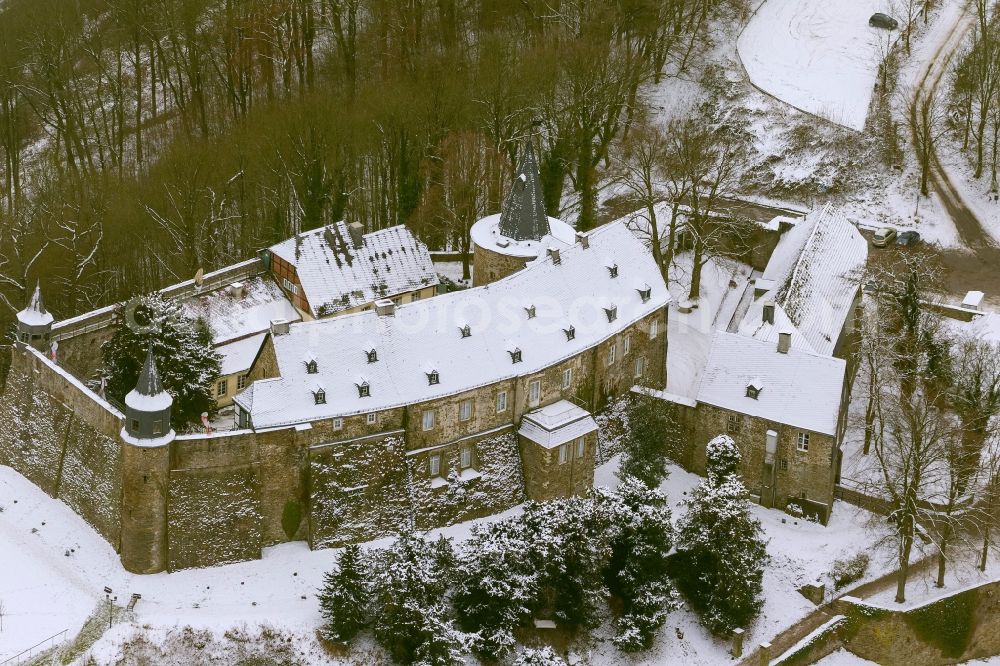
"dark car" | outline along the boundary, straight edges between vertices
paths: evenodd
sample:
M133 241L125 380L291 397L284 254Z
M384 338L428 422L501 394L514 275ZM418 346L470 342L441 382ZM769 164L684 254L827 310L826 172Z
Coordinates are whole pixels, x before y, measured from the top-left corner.
M874 13L869 20L869 26L889 30L894 30L898 28L898 21L890 16L883 13Z
M920 241L920 236L918 232L914 231L904 231L898 235L896 242L897 245L902 246L909 246L918 244Z

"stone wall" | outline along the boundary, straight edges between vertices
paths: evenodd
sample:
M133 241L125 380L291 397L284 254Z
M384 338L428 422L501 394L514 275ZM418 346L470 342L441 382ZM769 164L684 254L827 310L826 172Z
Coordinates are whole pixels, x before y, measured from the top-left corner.
M520 270L526 266L529 259L502 254L474 245L473 260L474 271L472 276L473 286L482 286L506 277Z
M564 444L569 447L566 462L560 462L559 447L546 448L524 437L519 437L519 443L524 472L524 485L527 498L536 501L545 501L560 497L584 495L593 485L597 444L597 431L585 435L585 448L583 457L578 457L575 439Z

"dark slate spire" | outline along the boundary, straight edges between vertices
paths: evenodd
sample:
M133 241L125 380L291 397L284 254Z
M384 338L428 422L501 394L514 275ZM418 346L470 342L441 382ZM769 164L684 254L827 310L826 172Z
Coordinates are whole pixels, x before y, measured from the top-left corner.
M525 142L524 151L511 189L502 210L499 225L499 231L502 236L518 241L529 240L539 240L550 232L539 176L539 168L534 153L531 140Z
M151 346L147 352L143 368L140 374L135 390L138 394L149 396L155 396L161 394L164 390L160 379Z

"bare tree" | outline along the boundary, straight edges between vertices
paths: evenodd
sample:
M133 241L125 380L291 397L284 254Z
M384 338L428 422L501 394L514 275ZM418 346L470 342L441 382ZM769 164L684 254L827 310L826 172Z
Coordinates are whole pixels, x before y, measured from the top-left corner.
M614 161L620 173L620 181L636 201L640 208L635 217L642 222L634 229L647 239L665 285L668 283L668 275L676 229L676 218L672 218L667 230L661 230L657 215L657 206L665 197L662 184L668 179L665 169L669 138L666 132L660 127L644 121L635 127L624 142L619 156Z
M933 157L935 153L937 144L947 131L946 118L946 110L934 95L916 96L910 104L909 121L910 127L914 140L920 171L919 189L922 196L929 196L929 180Z

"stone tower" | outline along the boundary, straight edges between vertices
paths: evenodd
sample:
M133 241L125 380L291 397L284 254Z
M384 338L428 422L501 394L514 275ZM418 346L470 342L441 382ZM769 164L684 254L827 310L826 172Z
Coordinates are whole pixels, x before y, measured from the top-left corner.
M172 398L162 385L151 349L147 354L137 385L125 398L125 423L120 435L124 443L122 450L122 526L120 556L125 569L137 573L154 573L167 569L167 489L169 484L170 450L175 434L170 425Z
M44 353L49 351L52 324L54 320L53 315L46 310L42 301L40 285L36 284L33 294L26 308L17 313L17 339L19 343L28 344Z

